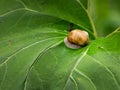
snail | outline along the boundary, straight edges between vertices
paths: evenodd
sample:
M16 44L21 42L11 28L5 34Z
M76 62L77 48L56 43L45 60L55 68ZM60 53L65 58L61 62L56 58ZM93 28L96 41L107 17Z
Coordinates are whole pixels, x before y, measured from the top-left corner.
M77 49L82 47L88 44L89 40L89 36L88 32L87 32L83 30L75 29L76 30L71 30L68 35L69 36L65 37L64 42L66 46L73 49Z

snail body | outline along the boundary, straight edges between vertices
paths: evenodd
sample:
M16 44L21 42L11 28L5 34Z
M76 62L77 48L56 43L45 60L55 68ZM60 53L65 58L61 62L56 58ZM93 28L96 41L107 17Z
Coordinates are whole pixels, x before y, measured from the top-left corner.
M74 49L79 48L88 44L89 40L89 36L87 32L82 30L76 29L71 31L70 31L67 37L66 38L65 40L64 38L64 43L65 43L67 47L72 48Z

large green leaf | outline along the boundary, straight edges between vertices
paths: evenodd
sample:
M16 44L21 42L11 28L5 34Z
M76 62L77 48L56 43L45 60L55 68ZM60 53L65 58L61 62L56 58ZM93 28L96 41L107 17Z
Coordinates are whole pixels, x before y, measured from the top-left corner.
M19 1L13 0L8 2L8 7L3 5L0 11L0 70L0 90L120 90L120 70L119 72L120 64L120 51L119 44L120 32L119 28L114 32L105 38L99 38L95 40L91 40L95 33L92 27L94 27L91 22L92 22L87 11L86 13L87 5L87 0L67 0L61 1L51 0L36 0L33 2L32 0L24 1ZM63 41L68 33L68 27L70 22L76 24L78 28L82 28L88 31L91 37L90 43L86 46L82 48L74 50L75 49L70 49L66 47ZM0 4L1 5L8 1L2 0ZM78 15L85 15L86 20ZM78 10L82 11L75 15L76 11L80 11ZM60 5L66 5L61 7ZM70 6L73 6L72 10Z
M33 65L32 69L29 74L25 84L26 89L29 90L35 90L39 88L40 90L44 89L42 90L120 90L120 70L119 72L120 64L120 58L119 53L120 55L120 49L118 45L120 42L118 42L118 38L120 38L120 32L114 34L108 38L96 40L91 43L85 48L81 50L73 50L65 48L67 47L63 47L64 45L63 43L47 51L43 55L39 57L37 63L34 65ZM113 47L115 48L111 48L111 44ZM113 42L110 41L112 40ZM110 45L107 44L109 43ZM114 38L114 42L113 40Z
M96 36L96 34L94 26L92 24L92 20L91 22L90 17L87 10L87 4L88 0L57 0L59 1L53 0L29 0L25 1L27 0L21 0L21 2L27 10L30 10L36 12L40 12L45 14L50 15L61 18L61 19L66 20L75 24L79 26L85 30L86 30L91 33L95 36Z

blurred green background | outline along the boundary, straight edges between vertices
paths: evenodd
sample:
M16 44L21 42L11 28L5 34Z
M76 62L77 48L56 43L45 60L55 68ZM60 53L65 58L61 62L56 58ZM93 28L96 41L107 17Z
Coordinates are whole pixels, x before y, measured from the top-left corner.
M103 37L114 31L114 30L120 26L120 0L91 0L90 3L90 10L92 17L93 20L97 31L98 32L98 36Z

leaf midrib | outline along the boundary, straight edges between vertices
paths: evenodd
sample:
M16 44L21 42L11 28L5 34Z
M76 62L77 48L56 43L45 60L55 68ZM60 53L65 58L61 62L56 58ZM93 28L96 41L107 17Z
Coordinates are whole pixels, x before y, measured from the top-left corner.
M35 42L24 47L18 50L14 53L9 56L8 57L5 61L4 59L4 63L3 61L0 65L1 66L5 63L6 63L15 55L25 50L26 49L31 47L32 46L42 42L52 40L53 39L62 38L64 37L53 37L55 38L50 38L39 41Z
M113 78L113 79L119 88L120 88L120 86L116 78L115 77L115 76L111 70L106 66L99 61L97 60L93 57L89 55L93 60L95 62L104 67L110 74Z
M30 72L32 69L35 63L37 63L38 59L45 54L46 54L49 49L53 48L63 42L63 40L60 41L56 43L56 42L46 48L39 53L39 54L34 61L29 68L24 81L24 90L26 90L27 81L28 75L29 77Z
M63 88L63 90L65 90L67 84L69 80L73 73L73 72L76 68L80 62L84 57L87 53L90 47L90 45L78 59L74 65L72 70L71 71L69 75Z

